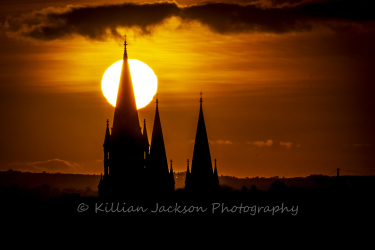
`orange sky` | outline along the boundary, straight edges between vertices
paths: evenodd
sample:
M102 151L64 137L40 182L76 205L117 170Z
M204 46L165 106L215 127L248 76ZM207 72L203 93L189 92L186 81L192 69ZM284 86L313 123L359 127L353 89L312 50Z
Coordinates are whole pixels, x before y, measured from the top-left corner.
M175 172L186 171L186 159L191 159L199 108L199 91L203 92L203 105L212 158L217 158L219 175L246 176L306 176L312 174L331 174L336 168L367 174L374 174L374 89L373 85L374 31L374 18L364 11L360 17L346 12L332 13L332 17L324 19L322 15L299 7L302 2L308 7L312 1L247 1L263 6L255 9L243 10L235 4L234 11L240 14L230 17L230 26L205 10L209 5L198 5L199 11L193 7L194 1L178 2L185 5L185 12L176 14L173 6L173 16L161 17L140 11L140 17L125 17L134 22L130 27L108 18L102 8L102 1L97 1L95 21L88 13L68 18L65 25L56 29L41 29L53 22L46 13L57 15L67 13L69 1L51 2L43 1L26 4L21 0L0 4L0 73L1 117L0 170L10 169L35 172L64 172L100 174L103 170L102 145L104 138L106 119L112 121L114 109L101 94L100 82L105 69L123 57L122 38L109 33L112 23L118 34L128 33L128 57L145 62L153 69L158 78L159 107L168 160L173 159L173 168ZM151 136L155 106L154 102L138 112L141 120L146 119L148 132ZM91 23L105 24L107 35L102 35L100 30L91 30ZM263 14L251 21L241 11L255 11ZM297 10L291 14L296 20L282 16L286 5ZM82 1L82 6L75 1L76 9L86 10L91 2ZM346 8L354 1L337 1ZM268 11L271 7L279 13L271 17ZM159 6L156 14L163 13L165 6ZM42 18L31 11L41 10ZM362 10L360 5L351 8ZM213 11L223 11L217 6ZM226 19L226 13L222 13L222 19ZM281 19L274 20L280 14Z

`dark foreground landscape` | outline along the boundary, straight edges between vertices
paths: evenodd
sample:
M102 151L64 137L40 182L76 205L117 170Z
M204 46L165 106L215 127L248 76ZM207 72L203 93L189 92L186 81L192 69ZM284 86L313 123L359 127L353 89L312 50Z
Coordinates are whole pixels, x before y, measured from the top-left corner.
M220 177L221 189L210 194L200 193L190 193L179 186L184 173L176 173L176 191L168 195L147 197L142 195L132 199L126 198L114 200L104 200L97 197L97 186L100 176L96 175L53 174L43 173L25 173L14 171L0 172L0 184L1 210L2 214L12 221L35 220L42 222L68 219L76 222L81 219L94 221L103 220L111 220L128 223L135 222L140 225L154 220L173 221L173 223L209 220L244 224L256 222L277 222L290 223L294 222L313 223L317 225L332 224L339 222L354 222L367 221L375 218L372 207L375 190L375 176L347 176L333 177L318 175L300 178L250 178L242 179L225 176Z

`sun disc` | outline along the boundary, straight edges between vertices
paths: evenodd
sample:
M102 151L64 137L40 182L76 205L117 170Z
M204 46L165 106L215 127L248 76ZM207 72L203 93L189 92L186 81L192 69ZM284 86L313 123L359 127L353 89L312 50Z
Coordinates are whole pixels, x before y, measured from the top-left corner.
M156 93L157 89L157 78L155 74L151 68L146 64L138 60L134 59L128 59L134 91L136 102L137 109L141 109L150 103ZM116 102L119 82L120 78L123 60L120 60L111 65L105 72L102 79L102 91L107 100L111 105L116 106Z

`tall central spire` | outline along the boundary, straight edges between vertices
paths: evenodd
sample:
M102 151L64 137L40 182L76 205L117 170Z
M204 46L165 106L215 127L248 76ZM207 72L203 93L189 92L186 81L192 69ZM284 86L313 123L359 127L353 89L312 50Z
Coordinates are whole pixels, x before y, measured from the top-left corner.
M118 90L116 104L114 120L113 129L113 133L115 134L124 132L125 130L132 133L140 133L139 128L138 114L136 104L133 85L129 65L127 51L126 47L127 45L126 39L125 37L124 48L124 55L121 73Z
M125 37L124 46L124 56L118 90L111 137L111 148L113 149L111 153L112 173L122 175L126 172L129 173L136 171L143 168L143 164L144 156L143 151L142 136L136 104L133 85L129 65L127 51L127 43Z

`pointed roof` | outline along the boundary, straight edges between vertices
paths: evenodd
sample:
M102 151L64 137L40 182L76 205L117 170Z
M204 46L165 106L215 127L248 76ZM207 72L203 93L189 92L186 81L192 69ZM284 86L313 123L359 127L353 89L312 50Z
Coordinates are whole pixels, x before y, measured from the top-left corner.
M106 132L104 142L103 147L105 147L109 146L110 140L110 136L109 125L109 121L107 118Z
M160 174L167 173L169 173L165 147L162 130L159 113L158 106L158 99L156 99L156 109L154 122L151 141L150 151L150 155L151 167Z
M124 47L124 55L121 73L118 90L115 110L112 133L113 137L123 136L140 140L141 132L139 124L138 115L135 98L133 85L130 71L127 52L126 47L127 44L125 39Z
M202 95L200 101L200 109L196 134L195 141L193 156L192 160L191 173L195 175L196 174L202 177L205 176L211 176L213 173L212 168L212 164L207 133L203 113L202 102Z

